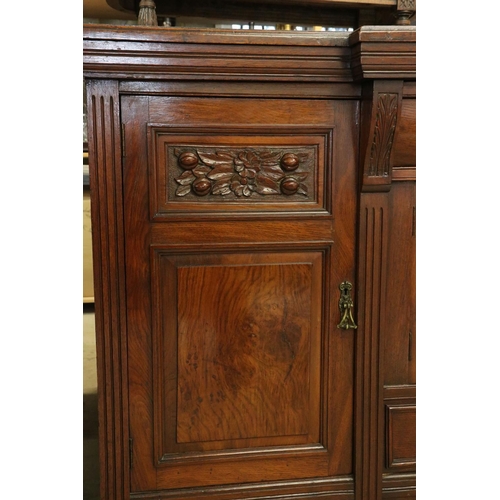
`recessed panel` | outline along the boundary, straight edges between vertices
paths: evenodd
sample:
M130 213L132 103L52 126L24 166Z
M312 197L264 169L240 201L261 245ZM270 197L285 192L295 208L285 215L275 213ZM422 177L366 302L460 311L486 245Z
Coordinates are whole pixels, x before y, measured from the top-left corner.
M322 274L324 253L316 251L296 253L269 253L175 256L164 254L159 256L158 308L157 333L162 350L159 356L157 374L159 385L158 397L162 402L157 411L157 428L162 437L160 456L174 458L176 453L226 451L288 446L321 445L320 425L322 411L320 377L323 337L322 333L323 295Z
M310 133L306 133L278 128L271 133L259 131L218 129L198 130L182 133L160 127L151 126L149 130L151 147L150 160L151 165L152 217L158 221L169 215L178 216L189 211L202 214L216 214L222 212L277 212L286 210L327 211L325 191L326 164L331 131L313 129Z
M416 406L412 405L386 405L387 432L387 440L386 444L387 448L387 465L389 469L395 469L414 470L416 463Z

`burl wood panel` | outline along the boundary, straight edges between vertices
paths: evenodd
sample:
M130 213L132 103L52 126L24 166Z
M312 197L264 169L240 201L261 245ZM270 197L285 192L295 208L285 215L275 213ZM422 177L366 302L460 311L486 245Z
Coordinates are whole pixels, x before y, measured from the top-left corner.
M281 265L202 267L187 267L178 269L178 381L177 404L177 443L211 441L286 435L303 435L309 431L309 411L318 412L318 393L310 407L310 367L311 265L305 264ZM316 416L315 428L320 424Z
M326 409L321 403L321 357L325 347L321 319L324 307L323 286L324 252L278 252L183 255L173 255L157 250L159 277L156 286L156 326L155 343L164 354L159 358L157 370L158 394L163 403L155 412L158 432L164 436L163 445L158 445L159 458L166 461L180 458L172 454L183 452L242 449L256 447L317 443L316 449L321 449L320 420Z

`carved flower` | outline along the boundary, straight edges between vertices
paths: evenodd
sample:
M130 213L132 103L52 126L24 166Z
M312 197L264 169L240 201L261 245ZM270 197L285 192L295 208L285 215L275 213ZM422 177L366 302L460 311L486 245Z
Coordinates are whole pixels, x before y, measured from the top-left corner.
M255 177L249 177L238 175L233 175L231 182L231 190L238 196L244 196L249 197L254 189Z
M256 173L260 171L260 168L262 161L256 153L252 151L241 151L238 155L234 160L235 170L243 177L255 178Z

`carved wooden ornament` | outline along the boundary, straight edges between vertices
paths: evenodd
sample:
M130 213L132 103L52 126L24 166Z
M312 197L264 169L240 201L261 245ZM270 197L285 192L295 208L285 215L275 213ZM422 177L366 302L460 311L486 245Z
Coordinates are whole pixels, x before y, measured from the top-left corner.
M396 126L398 106L398 94L389 93L385 93L379 95L373 140L370 153L369 176L385 176L389 175L390 169L390 159Z
M175 192L176 197L184 197L190 194L199 196L214 195L245 199L257 195L308 195L308 186L304 183L310 172L297 171L299 167L309 163L313 156L312 152L299 152L295 153L272 149L268 149L260 151L253 149L204 148L188 149L174 148L174 154L177 159L177 163L182 172L175 177L175 182L179 184Z

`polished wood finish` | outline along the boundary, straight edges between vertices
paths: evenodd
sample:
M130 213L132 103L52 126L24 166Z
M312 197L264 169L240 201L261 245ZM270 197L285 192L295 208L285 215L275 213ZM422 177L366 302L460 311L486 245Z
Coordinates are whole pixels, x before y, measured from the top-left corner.
M198 30L89 26L84 28L84 67L87 84L95 267L102 489L102 500L208 498L223 500L317 498L363 500L412 497L416 488L412 444L415 392L414 272L415 216L415 114L414 28L364 28L350 35L217 32ZM341 330L341 282L353 283L355 329Z

